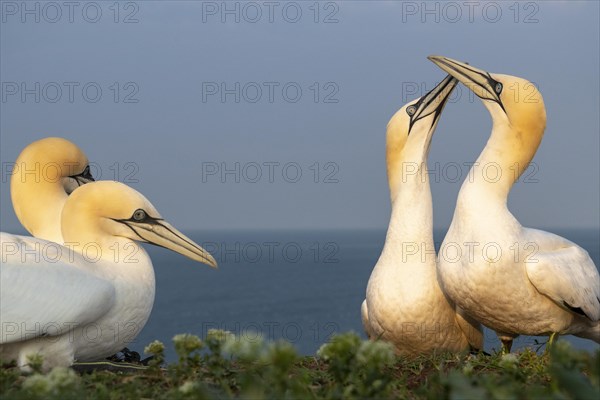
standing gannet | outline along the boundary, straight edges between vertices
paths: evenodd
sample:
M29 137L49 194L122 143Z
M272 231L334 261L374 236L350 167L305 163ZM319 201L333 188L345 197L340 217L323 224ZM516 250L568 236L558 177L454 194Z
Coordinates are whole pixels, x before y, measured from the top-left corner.
M75 361L89 361L105 358L122 349L135 338L146 323L153 305L155 290L154 270L148 254L136 241L146 242L167 248L215 268L217 263L210 254L166 222L144 196L124 184L110 181L88 183L78 188L67 198L62 213L62 231L66 247L44 240L1 233L0 302L0 359L17 361L19 367L26 367L28 354L41 354L44 358L44 368L70 365Z
M461 352L470 348L482 349L483 339L480 325L457 309L441 290L436 275L436 260L433 236L433 215L431 194L428 176L427 161L431 140L444 106L457 81L449 75L426 95L402 107L391 119L387 127L386 150L388 178L392 205L392 211L384 248L368 282L366 297L361 309L364 328L371 339L382 339L393 343L399 355L416 355L441 351Z
M497 332L506 350L510 351L512 340L520 334L537 335L572 334L600 342L600 278L596 267L586 251L564 238L544 231L522 227L507 207L507 197L512 186L529 164L541 141L546 126L546 114L542 97L533 84L521 78L489 73L460 62L440 56L430 56L430 60L465 84L480 98L492 116L493 129L486 146L472 168L459 193L452 223L442 245L439 257L438 271L446 293L468 313ZM515 97L515 88L529 95Z
M69 194L80 185L93 181L87 157L79 147L66 139L55 137L49 137L31 143L21 152L15 163L10 185L12 204L17 217L26 230L35 237L63 244L60 222L62 209Z

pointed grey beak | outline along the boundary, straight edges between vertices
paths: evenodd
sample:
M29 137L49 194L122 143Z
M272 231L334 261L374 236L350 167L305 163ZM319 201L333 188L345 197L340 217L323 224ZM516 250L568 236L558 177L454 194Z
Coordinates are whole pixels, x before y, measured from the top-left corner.
M413 126L417 121L430 115L434 114L431 126L432 129L438 120L445 105L451 93L457 84L457 80L452 75L448 75L435 87L429 92L423 96L414 104L410 106L413 110L410 121L409 130L409 134Z
M490 100L499 104L502 109L506 112L500 98L503 87L502 83L497 81L487 72L458 61L442 56L429 56L428 59L434 63L444 71L452 75L470 89L477 96L484 100Z
M217 262L210 253L187 237L166 221L149 217L145 220L141 222L133 220L116 220L125 224L136 233L142 241L168 249L183 255L191 259L205 264L213 268L217 268Z

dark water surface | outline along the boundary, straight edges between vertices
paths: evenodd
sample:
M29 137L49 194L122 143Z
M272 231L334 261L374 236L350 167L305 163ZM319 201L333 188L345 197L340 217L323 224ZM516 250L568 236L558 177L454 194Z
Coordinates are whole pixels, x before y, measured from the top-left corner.
M253 337L260 336L268 340L284 339L293 343L303 355L313 354L334 333L354 331L364 336L360 315L360 307L365 295L367 281L384 244L385 231L247 231L187 232L190 237L202 245L213 254L219 263L219 269L215 270L163 249L146 246L155 266L157 293L153 311L147 324L130 348L141 352L144 346L155 339L161 340L168 348L167 359L174 360L171 338L178 333L192 333L204 337L209 328L218 328ZM600 265L600 238L598 230L551 230L586 248L596 265ZM599 349L598 345L588 340L568 336L564 337L578 348L590 350ZM517 349L527 346L536 347L535 341L545 342L547 338L519 337L512 348ZM499 349L500 344L493 331L485 330L485 350ZM436 245L442 242L444 231L435 234Z

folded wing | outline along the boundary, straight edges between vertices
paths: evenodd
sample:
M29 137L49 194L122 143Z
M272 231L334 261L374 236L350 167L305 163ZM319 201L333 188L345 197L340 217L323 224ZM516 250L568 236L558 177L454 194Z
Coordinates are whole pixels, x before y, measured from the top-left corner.
M0 233L0 344L22 341L42 336L51 336L64 334L77 326L92 323L106 313L113 306L115 290L111 282L93 275L94 264L65 247L40 239Z
M582 315L595 322L600 320L600 276L594 263L587 252L575 244L559 236L539 230L528 230L528 236L538 249L525 260L527 274L530 281L539 292L549 297L560 306L576 314Z

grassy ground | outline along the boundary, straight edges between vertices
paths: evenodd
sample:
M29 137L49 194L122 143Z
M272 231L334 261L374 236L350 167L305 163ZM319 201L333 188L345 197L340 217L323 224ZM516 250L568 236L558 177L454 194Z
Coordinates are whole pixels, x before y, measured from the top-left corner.
M35 372L26 375L14 366L6 365L0 369L0 396L4 399L76 399L89 398L112 399L132 399L137 398L160 399L263 398L284 399L300 398L315 399L403 398L410 399L600 399L600 352L593 354L572 349L569 344L560 340L554 344L549 352L540 355L531 350L511 354L477 355L456 355L444 354L410 359L396 358L388 344L380 342L365 342L352 333L336 336L313 357L300 357L290 344L243 340L223 331L211 331L205 341L191 335L177 335L173 342L180 359L175 363L163 365L164 344L155 342L146 347L146 352L155 356L149 368L122 372L99 370L86 373L77 373L71 369L57 368L47 373L40 372L40 359L30 360Z

